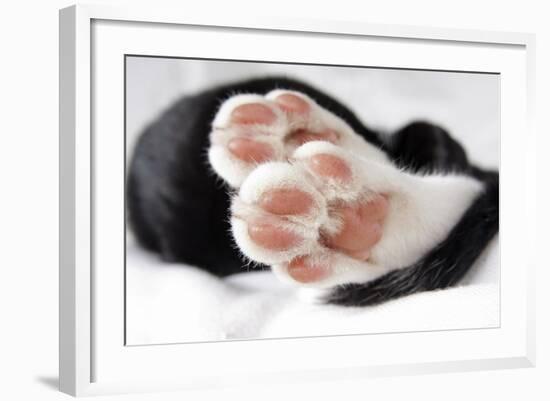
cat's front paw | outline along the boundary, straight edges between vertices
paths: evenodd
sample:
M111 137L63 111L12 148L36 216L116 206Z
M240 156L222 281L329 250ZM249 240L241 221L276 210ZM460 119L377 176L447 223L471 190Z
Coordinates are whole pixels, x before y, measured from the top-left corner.
M351 150L362 151L365 155L374 154L378 157L383 157L382 153L364 141L340 118L320 106L311 98L300 92L284 90L274 90L265 95L247 94L233 96L222 104L213 122L210 138L209 161L215 172L234 188L238 188L250 173L260 164L270 161L286 161L300 145L312 141L326 141Z
M233 199L231 223L235 239L242 252L252 260L272 265L274 271L280 278L312 287L323 288L345 283L367 281L384 273L385 269L369 262L371 252L384 234L384 225L389 205L388 195L375 192L364 186L360 169L345 151L327 142L311 142L298 148L288 162L271 162L263 164L253 171L243 183L237 196Z

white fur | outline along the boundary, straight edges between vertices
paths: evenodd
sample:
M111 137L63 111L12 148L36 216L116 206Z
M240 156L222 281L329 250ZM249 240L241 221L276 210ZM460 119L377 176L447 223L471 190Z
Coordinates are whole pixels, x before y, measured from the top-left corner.
M398 169L389 162L385 154L358 136L342 120L323 109L305 95L292 92L306 100L311 108L307 121L293 120L275 106L272 100L286 91L277 90L269 93L265 98L254 95L235 96L224 103L213 123L212 146L209 152L210 161L215 171L231 185L241 188L232 205L232 229L237 244L244 254L256 261L272 265L274 273L284 281L295 282L286 272L286 263L300 255L311 255L322 258L329 254L331 273L327 278L303 286L323 289L339 284L369 281L394 269L411 265L445 238L483 187L479 182L470 177L454 175L414 175ZM360 261L325 248L319 242L319 232L336 233L342 226L337 217L329 215L329 204L336 200L347 202L363 198L367 199L374 194L384 194L389 200L389 210L383 225L382 239L373 247L368 262ZM247 130L251 127L230 127L230 112L237 106L252 101L269 105L276 113L277 121L269 127L254 127L265 133L259 140L267 141L276 148L279 161L250 166L232 157L224 147L230 135L248 135ZM262 194L271 189L280 187L295 187L310 194L315 204L307 215L281 217L268 214L256 205ZM249 238L247 222L268 219L270 223L296 233L304 240L293 248L283 252L271 251L257 245ZM308 159L319 153L335 155L345 161L352 171L352 179L346 183L317 176L308 168ZM339 136L338 145L320 141L309 142L290 152L283 144L284 136L298 125L304 126L313 131L329 128L337 130Z
M371 251L370 261L375 264L380 264L392 269L409 265L415 262L439 243L443 241L475 198L479 195L482 189L482 184L470 177L449 175L445 176L418 176L402 173L400 180L389 185L391 189L388 215L384 222L382 239Z

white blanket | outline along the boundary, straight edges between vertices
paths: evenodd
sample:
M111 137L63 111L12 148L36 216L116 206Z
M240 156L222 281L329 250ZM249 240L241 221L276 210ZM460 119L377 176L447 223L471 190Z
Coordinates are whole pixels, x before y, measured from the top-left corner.
M219 279L195 267L162 263L156 255L143 251L130 239L127 249L127 338L128 344L150 344L252 338L292 337L321 335L374 333L494 327L499 325L499 243L496 237L459 286L449 289L413 295L372 307L353 308L314 304L300 296L296 289L280 283L270 272L245 273ZM323 68L313 71L308 67L210 63L196 61L131 58L127 62L128 151L129 155L136 137L144 125L183 93L193 92L214 83L247 77L276 73L302 78L320 87L348 104L368 125L393 130L413 119L426 119L444 125L465 146L471 159L484 166L498 167L499 125L498 76L451 73L349 69L345 72Z
M156 255L148 253L134 245L129 245L127 253L127 264L129 271L127 282L127 340L129 344L152 344L250 338L294 337L320 335L374 333L492 327L499 326L499 251L498 240L494 240L460 285L451 289L416 294L372 307L358 307L354 308L315 304L300 296L296 288L289 287L281 283L269 272L244 273L220 279L194 267L174 264L168 265L160 261Z

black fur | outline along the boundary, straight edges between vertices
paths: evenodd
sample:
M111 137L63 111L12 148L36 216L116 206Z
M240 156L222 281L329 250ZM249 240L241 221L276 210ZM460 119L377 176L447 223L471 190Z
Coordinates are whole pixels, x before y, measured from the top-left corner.
M387 274L369 283L344 285L334 289L326 302L343 305L370 305L416 292L448 287L460 280L498 230L499 203L498 173L484 171L470 164L462 147L443 129L426 122L412 123L389 137L366 128L351 111L334 99L307 84L286 78L266 78L252 80L215 88L180 100L167 110L143 132L136 145L130 166L127 185L127 206L130 226L141 245L160 254L165 261L193 264L219 276L224 276L243 271L247 266L232 240L228 218L231 191L210 169L206 154L209 144L210 124L222 102L236 93L253 93L264 94L276 88L295 90L305 93L317 101L320 105L344 119L358 134L387 153L398 166L414 171L447 171L462 172L485 182L485 190L470 207L446 239L414 265ZM267 266L256 266L263 270Z

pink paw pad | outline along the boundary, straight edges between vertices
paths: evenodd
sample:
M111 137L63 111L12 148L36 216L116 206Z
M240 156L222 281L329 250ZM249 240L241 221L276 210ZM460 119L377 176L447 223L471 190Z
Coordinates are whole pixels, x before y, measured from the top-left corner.
M370 255L370 250L375 244L379 242L382 236L382 225L388 211L388 201L386 197L382 195L376 195L375 198L367 202L358 202L354 204L344 205L334 210L341 218L343 223L342 227L338 233L330 237L325 237L324 242L330 248L339 250L356 259L363 260L367 260Z
M261 163L270 160L274 157L274 150L270 145L244 137L238 137L229 141L227 146L229 151L236 157L241 160L248 163Z
M281 187L267 191L261 195L257 203L263 212L267 212L277 216L287 216L308 214L313 205L313 200L310 194L297 189ZM280 220L267 216L260 221L253 221L248 224L248 233L250 237L256 244L269 250L282 251L287 250L300 244L302 240L300 236L282 226Z
M278 226L276 222L257 221L248 224L248 234L252 241L258 245L269 250L276 251L285 251L300 244L301 239L297 234Z
M317 154L311 157L308 162L310 169L318 175L328 178L336 179L346 183L352 179L352 171L349 165L339 157L334 155L321 153L322 154Z
M279 107L288 112L293 112L301 114L305 114L309 112L310 108L309 104L305 100L298 96L291 94L283 94L278 96L275 100Z
M237 124L262 124L267 125L272 123L276 120L276 116L274 112L267 106L263 104L259 103L250 103L246 104L243 104L237 107L232 111L231 116L231 122Z
M305 255L294 258L294 259L288 263L287 270L288 274L296 281L302 283L309 283L319 281L329 276L331 272L329 264L325 262L317 261L312 260L309 256Z
M268 212L278 215L291 215L304 214L308 213L313 204L313 200L311 196L305 192L291 188L278 188L264 193L260 198L258 203L261 208Z
M270 160L274 157L275 153L272 147L265 143L246 137L237 137L230 140L227 145L228 150L236 157L241 160L248 163L261 163ZM266 105L259 103L248 103L239 106L234 109L231 114L231 123L242 125L253 125L251 124L267 125L272 124L276 119L275 113Z

